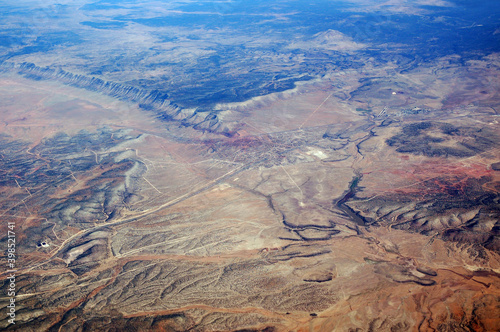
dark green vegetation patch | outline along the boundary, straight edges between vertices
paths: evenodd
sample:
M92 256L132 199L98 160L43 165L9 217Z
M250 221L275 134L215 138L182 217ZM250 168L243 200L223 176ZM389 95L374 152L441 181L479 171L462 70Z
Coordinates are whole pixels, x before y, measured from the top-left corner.
M429 157L469 157L485 151L492 148L496 145L495 135L484 129L468 127L457 127L448 123L432 122L418 122L404 126L400 133L386 140L387 144L396 148L396 152L418 155L423 155Z

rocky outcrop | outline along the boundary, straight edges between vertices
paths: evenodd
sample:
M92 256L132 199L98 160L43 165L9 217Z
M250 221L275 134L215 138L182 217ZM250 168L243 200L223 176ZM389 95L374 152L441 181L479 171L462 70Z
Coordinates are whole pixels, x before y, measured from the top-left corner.
M401 129L400 133L386 140L386 144L395 148L397 152L418 155L423 155L429 157L457 157L462 158L470 157L483 152L496 146L497 138L495 133L483 128L467 127L458 127L448 123L440 122L417 122L406 125Z
M150 112L157 118L162 121L169 122L176 122L184 126L190 127L200 131L221 134L227 136L233 136L235 132L234 127L221 121L219 114L223 111L217 110L208 110L204 109L200 110L186 109L179 106L169 99L168 94L162 91L156 90L148 90L134 87L114 82L106 81L99 78L76 74L71 73L64 70L47 67L39 67L32 63L25 62L20 64L2 63L2 70L13 70L29 79L38 80L54 80L64 84L96 92L122 100L137 103L140 108L145 111Z

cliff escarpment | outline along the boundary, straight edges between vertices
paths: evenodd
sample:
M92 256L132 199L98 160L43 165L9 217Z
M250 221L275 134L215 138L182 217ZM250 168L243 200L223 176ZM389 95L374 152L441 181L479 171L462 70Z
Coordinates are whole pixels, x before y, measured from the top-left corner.
M232 136L235 132L235 125L221 122L220 116L221 110L192 109L182 108L172 101L166 93L158 90L149 90L134 87L93 77L68 72L62 69L57 69L49 67L43 67L37 66L32 63L24 62L19 64L7 63L3 63L1 66L3 70L14 71L23 76L29 79L38 80L48 80L55 81L78 88L100 93L111 97L130 102L135 103L143 110L152 113L157 119L167 122L176 122L180 125L188 127L205 132L220 134L227 136Z

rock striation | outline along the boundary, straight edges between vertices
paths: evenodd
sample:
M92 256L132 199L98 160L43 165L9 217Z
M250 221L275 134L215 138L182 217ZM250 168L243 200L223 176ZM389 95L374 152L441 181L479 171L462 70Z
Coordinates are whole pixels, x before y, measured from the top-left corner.
M167 122L176 122L182 126L189 127L199 131L220 134L230 137L234 135L236 131L236 125L222 122L220 116L221 110L193 109L182 108L170 99L168 94L163 91L142 89L115 82L108 81L95 77L89 77L84 75L76 74L60 69L38 66L33 63L25 62L19 64L7 63L4 62L1 66L3 70L13 70L27 78L35 80L51 80L75 87L100 93L118 99L138 104L139 108L145 111L152 113L157 119Z

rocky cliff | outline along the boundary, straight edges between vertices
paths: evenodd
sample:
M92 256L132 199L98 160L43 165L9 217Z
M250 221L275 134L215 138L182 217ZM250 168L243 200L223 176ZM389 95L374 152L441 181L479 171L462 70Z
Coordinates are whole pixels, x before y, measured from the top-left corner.
M167 122L176 122L183 126L191 127L199 131L221 134L227 136L232 136L235 132L235 124L223 123L220 118L220 114L224 111L217 110L195 109L188 109L178 106L174 101L170 100L167 93L157 90L147 90L105 80L95 77L90 77L65 71L66 70L47 67L41 67L31 63L25 62L18 64L4 62L1 66L2 70L14 71L22 75L27 78L35 80L51 80L75 87L97 92L112 97L125 101L136 103L142 109L153 114L157 119Z

